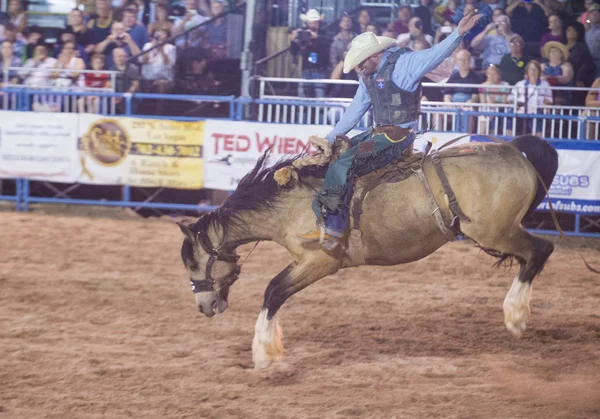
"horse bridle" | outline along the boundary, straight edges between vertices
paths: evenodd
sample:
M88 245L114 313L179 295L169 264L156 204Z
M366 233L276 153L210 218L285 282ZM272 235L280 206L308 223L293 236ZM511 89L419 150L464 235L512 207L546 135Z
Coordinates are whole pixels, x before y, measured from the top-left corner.
M208 249L201 240L198 241L205 252L209 254L210 256L205 269L205 280L190 280L192 288L193 294L201 292L213 291L218 294L221 288L231 286L239 277L241 270L241 266L236 264L236 266L229 276L222 281L216 289L214 288L216 282L211 273L213 265L215 261L221 261L231 263L237 263L239 256L234 253L226 253L218 247L216 248Z

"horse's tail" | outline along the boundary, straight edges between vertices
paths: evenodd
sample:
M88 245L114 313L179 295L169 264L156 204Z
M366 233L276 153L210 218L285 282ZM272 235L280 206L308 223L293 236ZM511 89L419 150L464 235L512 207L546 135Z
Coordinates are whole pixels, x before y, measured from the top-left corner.
M515 138L511 142L517 149L523 153L532 164L540 176L537 183L537 189L535 197L525 216L526 217L532 213L543 200L557 172L558 166L558 153L550 143L541 139L540 137L532 135L523 135ZM544 181L545 188L541 185L540 178Z

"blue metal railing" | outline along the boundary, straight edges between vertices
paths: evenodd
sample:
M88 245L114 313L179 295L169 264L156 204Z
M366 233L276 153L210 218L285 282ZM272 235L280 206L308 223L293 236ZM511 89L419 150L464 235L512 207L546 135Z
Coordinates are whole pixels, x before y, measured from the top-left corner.
M232 96L200 96L138 93L132 94L100 92L55 91L52 95L63 96L89 96L119 98L124 104L121 115L129 117L140 118L166 119L182 121L196 121L207 119L197 116L161 116L136 114L133 110L132 101L156 100L188 102L192 104L216 102L225 104L229 107L222 119L235 120L263 119L257 117L257 107L269 105L276 106L296 106L322 108L325 104L299 100L289 100L236 98ZM142 200L132 199L132 190L145 188L134 188L128 185L120 186L121 198L115 200L72 198L62 193L56 194L67 197L48 197L31 195L31 180L25 179L15 179L15 195L0 195L0 200L14 202L17 211L28 211L31 203L59 203L77 205L94 205L103 206L203 212L217 209L215 205L187 204L172 202L156 202L154 195ZM556 115L528 115L494 112L481 112L453 107L445 108L430 108L423 106L424 112L453 114L457 121L456 132L466 132L468 118L481 116L498 117L507 119L530 118L540 118L559 121L575 121L578 125L578 138L583 139L586 122L600 122L600 117ZM11 110L22 111L30 111L33 96L37 91L24 89L5 90L17 95ZM586 232L585 222L590 217L583 214L574 214L574 228L564 234L587 237L600 237L600 233ZM555 230L538 229L533 231L548 234L557 234ZM342 109L345 105L335 102L330 102L325 105ZM248 118L247 113L253 107L255 118ZM496 135L501 138L506 136Z

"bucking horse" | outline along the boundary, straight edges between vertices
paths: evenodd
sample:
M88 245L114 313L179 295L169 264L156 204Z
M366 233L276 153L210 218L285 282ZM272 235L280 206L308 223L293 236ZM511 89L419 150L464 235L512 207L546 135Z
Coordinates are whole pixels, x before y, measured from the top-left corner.
M533 211L544 198L558 168L558 153L549 143L536 136L524 135L505 143L474 142L431 152L419 152L397 160L386 167L355 180L350 224L343 246L333 251L326 251L317 243L302 243L295 235L314 228L315 217L310 204L322 185L327 164L296 165L306 154L279 161L269 167L266 152L256 165L240 182L237 188L219 208L196 219L177 222L185 236L181 250L182 260L189 274L198 310L209 317L227 310L229 290L240 274L236 250L240 245L261 241L274 241L288 250L293 261L270 281L265 291L263 306L256 323L252 348L254 368L265 368L284 354L278 317L278 310L289 297L313 283L341 269L363 265L396 265L416 261L431 254L446 243L459 237L471 239L486 252L498 258L498 263L509 260L517 261L521 268L503 302L506 329L518 338L525 331L533 279L539 274L554 249L552 242L528 233L522 226L522 220Z

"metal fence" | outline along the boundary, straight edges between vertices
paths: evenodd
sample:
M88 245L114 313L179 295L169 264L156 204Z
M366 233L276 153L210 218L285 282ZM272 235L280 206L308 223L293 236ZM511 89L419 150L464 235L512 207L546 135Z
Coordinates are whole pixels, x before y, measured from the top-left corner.
M176 201L160 200L166 188L135 188L128 185L111 187L111 199L102 194L102 186L73 184L61 184L20 179L2 179L0 183L0 200L12 202L18 211L28 211L30 204L39 203L125 207L137 209L161 209L198 212L214 210L217 206L201 204L187 204ZM186 121L203 119L196 117L170 117L151 115L136 115L133 111L132 103L146 99L172 101L186 101L192 106L198 103L219 103L228 109L226 120L248 120L247 114L256 116L255 120L274 123L298 123L303 120L328 117L316 101L268 98L258 99L212 96L169 95L77 92L52 92L58 96L107 96L119 99L124 104L122 115L143 118L165 118ZM474 109L470 110L447 108L430 108L428 103L426 109L430 109L427 118L442 118L442 122L459 129L470 116L478 117L487 116L494 118L515 118L515 114L494 112L480 112ZM600 216L590 216L582 214L564 214L560 216L566 218L568 227L564 227L566 235L600 237ZM14 101L19 105L12 110L29 111L31 100L38 92L34 90L20 89ZM541 212L541 218L531 230L551 234L556 234L551 222ZM573 118L578 119L580 124L586 121L579 116L545 114L528 116L550 117L557 124L566 124ZM343 112L344 103L330 103L326 110ZM74 196L82 186L99 192ZM360 123L366 128L370 123L366 118ZM36 190L44 189L44 194L34 193L34 186ZM600 118L595 117L594 121L600 122ZM263 113L259 115L260 108ZM289 115L288 119L283 115Z
M529 112L526 106L518 101L517 87L500 85L422 83L425 88L447 89L462 88L484 93L500 89L511 90L507 95L507 103L495 104L471 102L465 103L430 101L422 101L421 116L418 121L418 129L424 130L462 132L487 135L510 136L527 132L534 132L545 138L552 139L565 139L596 140L600 139L600 121L598 109L572 106L537 105L534 112ZM306 124L304 123L333 124L337 122L351 101L351 98L321 98L297 97L298 86L321 85L358 85L357 81L343 80L312 80L289 78L255 77L252 82L258 83L257 93L259 98L255 119L262 122ZM551 92L600 90L599 89L568 87L550 87ZM367 112L361 121L362 127L370 126L372 120L371 113ZM538 86L529 86L527 91L534 95Z

